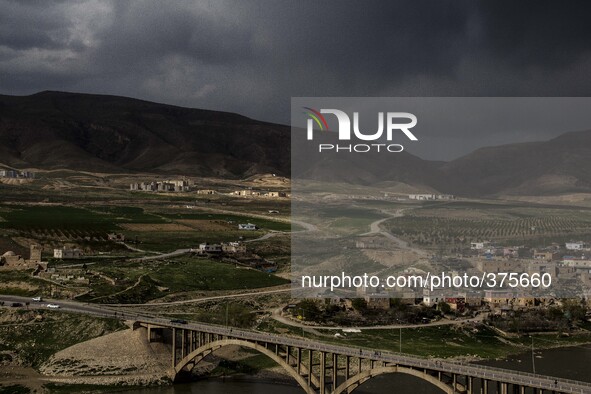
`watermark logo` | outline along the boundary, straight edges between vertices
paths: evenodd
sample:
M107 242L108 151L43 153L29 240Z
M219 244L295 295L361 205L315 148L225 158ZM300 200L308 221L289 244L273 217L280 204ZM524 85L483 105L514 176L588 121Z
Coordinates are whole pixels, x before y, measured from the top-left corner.
M324 117L321 112L309 107L303 107L305 111L304 113L310 117L308 120L308 140L312 139L311 137L313 130L313 122L315 122L319 127L322 132L324 130L329 131L329 128L325 118Z
M353 135L356 139L363 141L376 141L382 138L385 130L387 142L392 140L395 133L402 132L410 141L418 141L418 138L409 130L417 125L417 118L414 114L405 112L378 112L378 126L377 131L369 133L361 132L359 124L359 112L353 112L353 123L348 114L341 110L337 109L323 109L317 110L310 107L303 107L304 113L308 116L307 123L307 140L314 140L315 124L320 131L328 131L330 130L324 114L334 115L338 123L338 139L341 141L350 141ZM356 152L360 153L372 151L381 151L396 152L400 152L404 149L402 145L398 144L363 144L349 145L327 144L319 144L319 151L333 151L337 152L341 151Z

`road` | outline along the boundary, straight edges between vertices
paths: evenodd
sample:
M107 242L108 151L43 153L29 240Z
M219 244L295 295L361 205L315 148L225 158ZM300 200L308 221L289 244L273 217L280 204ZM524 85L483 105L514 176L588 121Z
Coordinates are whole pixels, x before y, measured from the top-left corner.
M193 251L193 249L178 249L176 250L168 253L160 254L152 256L148 256L139 258L131 259L134 261L149 261L163 259L180 256L181 255L189 253Z
M411 251L422 257L429 258L429 253L421 249L416 248L412 247L405 241L395 236L389 232L384 230L380 227L382 223L390 219L404 216L404 209L399 209L393 214L389 213L385 211L380 211L389 216L375 221L370 224L370 231L360 235L370 235L379 234L383 236L396 243L399 247L399 248Z
M133 251L143 253L147 253L160 254L160 252L150 251L148 251L134 247L124 242L119 242L120 244L124 246L128 249Z
M103 314L111 312L111 314L114 312L103 306L64 300L48 299L44 298L42 302L35 302L29 297L25 297L5 295L0 295L0 301L4 301L6 307L11 305L8 303L17 302L24 304L27 302L31 303L30 308L42 308L49 309L46 305L51 303L59 305L61 311L84 313L91 314Z
M46 302L58 303L64 311L80 313L101 317L108 317L145 322L150 324L171 327L190 329L252 341L267 342L355 357L361 356L372 360L388 362L416 368L426 368L432 370L452 373L495 381L553 390L565 393L580 394L586 394L591 393L591 383L582 382L540 375L460 362L431 359L397 353L378 351L371 349L337 345L291 337L284 334L280 335L194 322L186 324L171 323L169 319L127 312L118 312L103 306L96 306L70 301L47 300ZM0 301L11 302L29 302L30 298L0 295Z
M284 231L286 232L278 231L272 231L263 235L263 236L254 239L243 241L246 243L260 241L268 239L275 236L283 234L287 234L303 232L311 232L318 231L318 227L313 224L301 221L295 220L290 223L296 224L304 228L301 230L293 232Z
M260 237L248 240L243 241L244 243L248 243L260 241L268 239L278 235L285 234L290 234L290 232L271 231L265 234Z
M303 227L303 230L299 231L300 232L306 231L307 232L313 232L318 231L318 227L315 225L310 223L297 220L292 220L292 223L300 226Z

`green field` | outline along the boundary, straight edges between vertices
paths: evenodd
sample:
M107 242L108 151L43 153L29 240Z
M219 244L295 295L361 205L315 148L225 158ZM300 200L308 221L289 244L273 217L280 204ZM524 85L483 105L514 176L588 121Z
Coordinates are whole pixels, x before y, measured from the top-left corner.
M204 259L184 259L186 260L176 261L167 265L166 269L161 269L154 275L154 279L164 284L168 284L173 292L200 290L232 290L257 288L274 286L289 283L288 280L264 273L257 270L242 268L236 268L235 264L230 264Z
M114 222L116 221L114 216L97 213L86 209L57 205L0 205L0 216L3 220L0 223L0 228L10 228L20 230L51 230L55 229L64 230L105 231L112 230L115 226Z
M233 264L201 258L180 258L174 260L146 262L124 262L94 265L92 271L100 273L116 281L115 285L105 279L97 278L91 284L92 292L77 299L77 300L104 303L140 303L159 298L174 293L193 291L235 290L268 287L289 283L288 280L253 269L238 268Z
M49 290L51 286L50 283L36 278L32 277L28 271L20 270L18 271L0 271L0 293L21 296L33 296L41 294L49 294ZM22 284L26 284L27 286L23 288Z
M265 230L286 231L291 231L291 224L287 222L276 221L271 219L265 219L240 215L224 214L208 213L204 212L202 213L185 213L165 214L162 216L172 219L214 220L229 222L237 226L240 223L252 223Z
M86 209L97 212L109 215L110 218L118 223L166 223L165 219L155 214L146 212L145 209L139 207L123 206L90 206Z

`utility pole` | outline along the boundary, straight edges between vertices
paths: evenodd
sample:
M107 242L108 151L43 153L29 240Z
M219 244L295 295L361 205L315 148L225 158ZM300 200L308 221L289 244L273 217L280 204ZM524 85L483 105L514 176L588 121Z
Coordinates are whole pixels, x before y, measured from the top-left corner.
M532 363L532 367L534 375L536 373L535 366L535 361L534 344L534 338L535 337L531 336L531 347Z
M226 299L226 303L225 318L225 326L228 327L228 302Z
M400 327L399 332L399 353L402 353L402 327Z
M302 314L302 320L305 320L305 317L303 308L300 308L300 310ZM303 322L302 324L301 322L302 326L302 337L305 338L305 334Z

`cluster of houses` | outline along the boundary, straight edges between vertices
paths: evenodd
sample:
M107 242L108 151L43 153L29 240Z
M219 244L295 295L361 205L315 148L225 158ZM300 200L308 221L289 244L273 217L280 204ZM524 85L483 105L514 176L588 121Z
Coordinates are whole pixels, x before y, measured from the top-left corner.
M86 277L83 269L76 269L60 270L60 273L56 269L52 267L41 273L40 272L39 277L56 282L62 283L66 282L77 285L83 285L85 286L90 284L90 279Z
M243 189L241 190L237 190L230 193L230 195L245 197L260 197L281 198L285 198L290 197L288 193L281 191L261 191L250 189Z
M210 244L205 242L200 244L196 251L197 253L202 254L204 253L217 254L225 253L230 254L237 254L246 253L246 247L243 243L237 242L232 242L216 244Z
M249 197L256 197L279 198L286 198L290 196L290 194L286 192L280 191L261 191L257 190L249 189L236 190L229 193L221 193L215 190L209 189L201 189L197 190L197 194L203 195L207 195L224 194L232 196Z
M510 247L494 245L492 242L471 242L472 258L469 259L474 267L480 271L493 273L508 272L518 272L532 274L537 273L541 275L548 273L552 278L553 283L565 283L571 286L581 285L585 288L591 289L591 247L583 241L572 241L561 244L553 243L547 247L531 249L523 246Z
M169 180L167 181L156 181L136 183L130 183L130 191L172 192L187 192L191 190L188 180ZM282 191L274 191L254 190L250 188L237 190L229 192L222 192L212 189L200 189L196 190L196 194L201 195L224 195L244 197L255 197L278 198L286 198L291 197L289 193Z
M406 289L393 294L387 294L379 288L357 288L356 296L365 300L367 308L375 310L390 310L390 298L396 298L400 304L409 306L420 305L431 307L436 307L445 302L449 306L451 311L462 313L468 310L474 310L486 307L492 311L501 312L508 309L522 309L552 305L560 301L550 297L536 297L522 293L515 289L507 289L487 290L483 292L460 292L451 296L449 291L444 290L414 289ZM342 298L325 294L330 297L330 303L339 304L349 308L352 307L350 298Z
M472 265L473 273L528 273L530 278L535 273L540 275L549 274L553 283L567 284L561 291L569 291L568 286L572 286L578 296L584 296L591 304L591 246L582 241L572 241L561 245L555 244L539 249L529 249L522 246L513 247L499 246L487 241L471 242L472 255L465 260ZM505 286L504 288L490 289L459 289L450 297L450 289L440 289L430 290L426 287L399 289L396 293L386 292L381 288L357 288L357 297L365 299L368 309L381 309L386 310L390 308L389 300L396 297L402 304L435 307L443 302L449 305L450 309L461 313L465 311L486 307L491 310L502 313L509 310L548 306L560 302L552 292L538 292L534 294L527 288ZM380 249L385 246L381 241L366 239L357 241L356 248L363 249ZM323 295L330 298L332 303L338 303L346 306L352 300L342 299L327 290ZM461 272L450 271L449 276L461 276ZM416 272L409 272L401 275L416 276ZM575 283L582 284L582 288Z
M277 264L273 261L267 260L255 254L247 254L246 244L239 242L231 242L216 244L205 243L200 244L197 249L194 249L193 252L198 255L217 256L231 256L234 262L238 265L263 271L263 272L270 273L276 272L277 268Z
M19 170L5 169L0 169L0 177L5 178L12 178L31 179L35 178L35 173L28 171Z
M408 197L409 200L422 200L420 201L427 200L453 200L456 198L454 195L446 194L409 194Z
M107 239L108 241L117 242L124 242L125 240L125 235L121 233L108 233L107 235Z
M471 251L476 255L489 260L497 260L501 257L510 259L515 258L532 259L536 261L551 261L562 262L566 265L577 265L577 261L581 261L581 265L585 265L583 262L591 258L591 248L584 241L576 241L566 242L564 246L554 243L547 247L530 249L523 246L500 246L488 241L478 241L476 242L471 242L470 247ZM590 256L586 257L585 253Z
M508 307L515 309L525 308L537 306L545 306L553 304L556 300L552 297L534 297L516 289L508 289L484 290L484 294L464 292L451 297L444 291L431 291L426 288L423 292L422 304L428 306L435 306L442 302L448 303L452 311L462 312L467 308L479 308L483 306L488 306L492 309L504 309Z
M189 181L185 180L169 180L165 181L156 181L136 183L130 183L130 191L139 191L162 192L186 192L190 191Z

